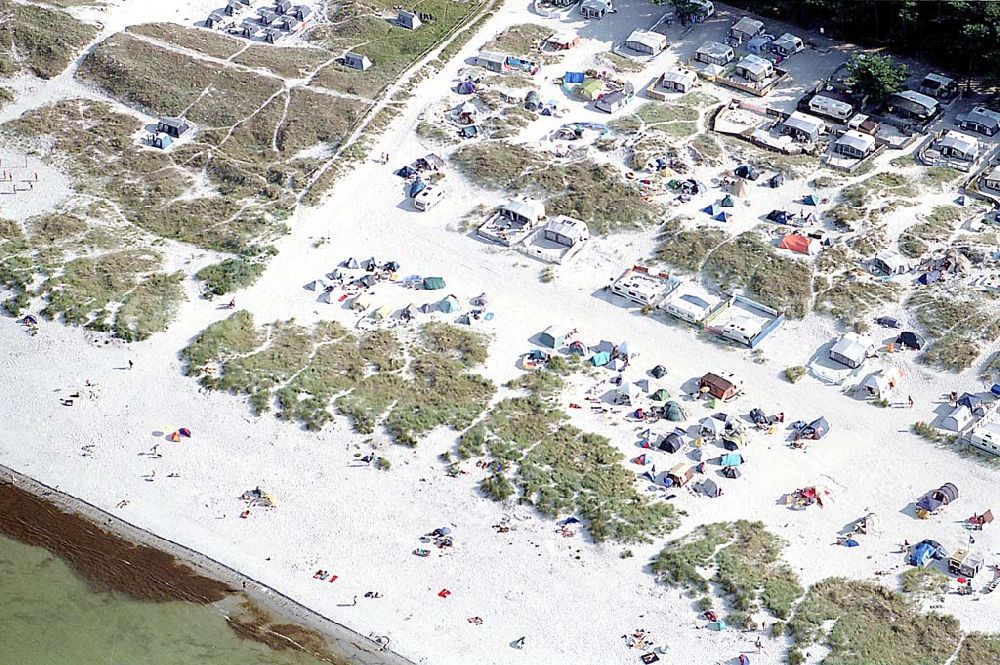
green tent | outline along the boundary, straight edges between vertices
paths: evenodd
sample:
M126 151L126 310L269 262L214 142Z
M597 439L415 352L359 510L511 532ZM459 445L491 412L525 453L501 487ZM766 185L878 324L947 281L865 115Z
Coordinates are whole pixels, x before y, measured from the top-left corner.
M686 418L685 414L681 406L676 401L670 401L665 406L665 416L669 421L676 422L683 422Z
M599 79L590 79L579 87L579 94L584 98L590 100L596 100L599 95L604 91L605 87L604 82Z
M727 194L722 200L720 204L721 207L734 207L735 203L733 197Z
M427 290L439 290L445 288L446 285L444 279L440 277L428 277L423 279L423 288Z
M665 389L661 388L654 392L651 397L651 401L664 402L670 398L669 392Z
M600 353L595 353L591 360L594 366L605 366L610 362L611 358L609 353L605 352L598 352Z

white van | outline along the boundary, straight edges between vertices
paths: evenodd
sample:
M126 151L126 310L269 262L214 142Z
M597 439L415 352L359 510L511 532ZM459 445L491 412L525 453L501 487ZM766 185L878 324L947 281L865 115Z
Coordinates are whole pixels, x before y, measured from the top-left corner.
M849 104L845 102L821 95L815 95L809 102L809 110L816 114L825 116L842 121L846 121L851 115L853 111L853 107Z
M428 210L440 202L444 195L444 190L430 184L417 194L414 200L414 205L417 210L424 211Z

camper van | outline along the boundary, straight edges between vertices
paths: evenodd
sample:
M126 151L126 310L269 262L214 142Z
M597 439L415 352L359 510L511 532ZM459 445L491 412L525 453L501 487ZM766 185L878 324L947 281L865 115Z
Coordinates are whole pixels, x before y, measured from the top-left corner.
M444 191L438 187L430 184L417 194L414 200L414 205L417 210L426 211L438 204L442 199L444 195Z
M853 109L851 105L845 102L821 95L815 95L809 102L809 108L813 113L842 121L846 121L851 116Z

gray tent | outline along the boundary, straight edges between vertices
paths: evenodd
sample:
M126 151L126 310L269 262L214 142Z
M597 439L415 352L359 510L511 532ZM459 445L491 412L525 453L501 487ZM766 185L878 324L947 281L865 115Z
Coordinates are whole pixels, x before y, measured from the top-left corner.
M312 291L322 290L325 288L325 284L320 280L315 280L303 286L305 289Z
M735 479L739 478L742 474L738 467L734 466L730 466L722 469L721 473L726 477L731 479Z
M335 269L326 275L327 278L334 281L342 279L342 273L339 269Z
M661 439L657 446L658 449L669 453L675 453L683 447L683 441L680 435L675 432L671 432Z
M359 267L357 260L352 257L346 260L342 264L342 266L349 269L358 269Z
M704 479L696 485L696 488L706 496L711 497L717 497L720 493L718 485L710 479Z
M437 311L437 305L429 303L424 303L426 304L421 305L420 310L422 313L427 314Z
M681 422L685 420L685 414L681 406L675 401L666 402L664 412L666 419L675 422Z

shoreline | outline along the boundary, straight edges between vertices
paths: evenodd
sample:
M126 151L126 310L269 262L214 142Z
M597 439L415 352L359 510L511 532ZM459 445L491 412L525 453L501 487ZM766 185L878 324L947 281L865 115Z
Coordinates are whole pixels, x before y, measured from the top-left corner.
M110 542L119 540L140 548L148 548L164 555L164 564L173 566L191 578L198 578L208 590L204 596L173 585L167 596L149 597L152 602L178 601L210 604L223 612L231 629L241 637L263 643L274 649L294 648L336 665L415 665L411 661L390 650L381 648L375 641L335 621L244 574L201 553L134 525L83 500L55 489L0 463L0 498L6 489L31 497L56 511L97 529L97 536L91 528L88 535ZM80 571L78 565L53 548L37 542L28 542L0 524L0 534L30 545L41 547L67 562L89 583L96 582ZM98 582L103 589L137 596L120 579L110 583L105 579ZM307 639L300 640L275 631L276 626ZM322 637L324 653L313 653L317 646L315 636ZM250 616L249 622L233 615L238 608ZM131 567L131 562L122 560L125 565ZM136 567L137 575L144 569ZM222 596L208 597L214 593Z

